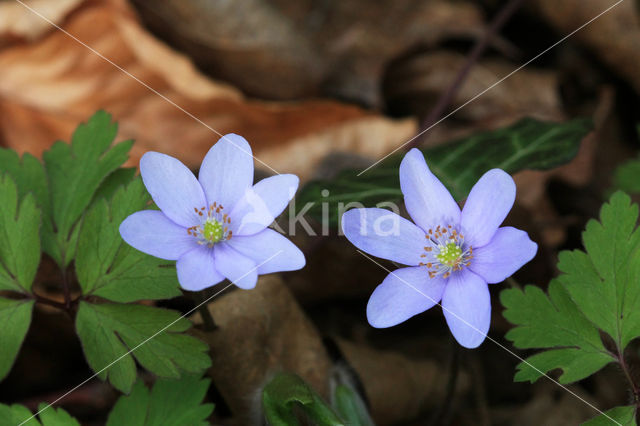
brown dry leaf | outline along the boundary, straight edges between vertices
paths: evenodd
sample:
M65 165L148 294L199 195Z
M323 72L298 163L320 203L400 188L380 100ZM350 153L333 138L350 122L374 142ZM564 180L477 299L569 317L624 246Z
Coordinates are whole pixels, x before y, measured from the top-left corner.
M277 0L247 0L240 2L221 2L161 0L151 3L141 0L133 0L144 19L154 31L190 54L200 66L213 76L230 81L249 94L274 99L293 99L320 93L379 107L379 87L386 65L392 60L412 50L434 46L443 39L452 38L474 39L483 31L484 25L478 6L472 3L437 0L397 0L393 2L372 2L368 0L289 1Z
M640 92L640 20L637 3L633 1L623 1L576 33L572 38L589 47L599 58L610 66L621 76L626 79ZM529 2L529 6L535 9L540 15L563 35L570 33L594 18L616 3L611 0L542 0L534 2Z
M26 7L15 1L8 1L0 4L0 46L12 42L19 40L33 40L51 30L51 24L34 13L28 11ZM56 24L84 0L59 0L55 1L47 0L33 0L23 2L35 10L41 11L43 15Z
M288 289L276 274L260 277L257 287L252 291L237 290L216 298L208 307L219 329L209 333L194 330L196 336L209 343L213 363L209 373L224 399L234 414L248 421L247 416L259 406L259 393L262 387L275 373L284 371L296 373L322 395L327 395L331 362L316 329L306 316ZM201 319L197 313L193 318L197 324Z
M426 359L410 359L398 353L389 351L381 351L340 339L337 343L347 362L358 374L362 382L371 407L371 413L376 423L380 426L403 423L414 419L426 409L433 408L444 400L449 372L434 360ZM465 393L469 390L470 382L467 373L460 372L456 386L456 395Z
M246 99L237 89L209 79L200 73L185 56L176 52L149 34L141 27L135 14L124 0L97 0L86 3L61 22L63 28L142 81L222 134L233 132L245 136L252 144L256 156L279 172L294 172L306 178L320 159L333 150L346 150L377 158L412 136L417 128L413 120L391 120L354 106L323 100L294 103L269 103ZM219 137L211 130L60 31L53 30L31 44L18 44L0 51L0 143L21 152L27 151L39 155L56 139L68 139L74 128L98 109L107 109L120 123L119 138L136 138L130 164L136 164L142 153L148 150L157 150L176 156L190 166L197 167L206 152ZM1 3L0 16L9 4Z
M544 120L560 120L564 118L558 87L558 77L556 72L526 68L514 74L486 92L457 112L455 116L474 122L481 122L485 126L499 127L523 116L529 116ZM425 115L435 102L450 85L456 76L456 72L464 67L467 60L466 56L448 51L435 51L409 58L395 65L389 72L385 86L385 91L390 104L397 110ZM451 110L468 102L514 70L517 65L499 60L484 60L474 65L467 78L458 91L451 105Z

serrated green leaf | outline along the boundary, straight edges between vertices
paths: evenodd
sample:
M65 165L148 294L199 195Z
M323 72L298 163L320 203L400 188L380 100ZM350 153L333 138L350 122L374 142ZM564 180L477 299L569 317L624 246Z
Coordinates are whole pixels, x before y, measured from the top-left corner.
M126 186L135 178L136 168L119 168L107 177L102 183L94 195L95 200L102 198L109 200L112 198L116 191L122 187Z
M209 424L206 420L211 414L214 408L213 403L202 404L210 383L209 379L201 379L197 377L185 375L182 379L177 380L157 379L150 393L145 384L139 381L135 384L130 395L120 397L109 415L107 426L151 426L168 425L205 426Z
M32 300L13 300L0 298L0 323L3 327L0 331L0 381L7 376L16 358L31 323L32 312L34 303Z
M61 408L47 407L47 403L41 403L38 408L38 411L45 409L39 416L39 421L35 418L30 418L34 415L24 406L17 404L11 406L0 404L0 418L3 422L2 425L13 426L19 425L29 419L23 426L80 426L78 421Z
M128 394L136 378L135 358L142 367L161 377L176 378L180 377L181 371L199 374L210 366L211 361L207 353L209 347L199 340L183 333L192 325L188 320L181 318L178 312L164 309L140 305L106 304L97 305L80 302L76 320L76 329L81 341L87 361L102 380L108 379L116 388Z
M433 148L423 149L429 167L450 191L457 201L465 198L476 181L487 171L493 168L500 168L511 174L524 169L549 169L568 162L576 155L581 141L591 128L591 121L582 119L574 120L564 123L541 122L530 118L526 118L511 126L498 130L479 133L457 141ZM400 190L398 170L403 156L399 154L390 157L358 177L361 170L345 170L331 180L312 181L303 187L295 200L299 213L310 203L311 207L306 212L312 217L322 221L322 204L329 204L329 222L337 226L340 214L349 208L349 203L360 203L366 207L373 207L382 202L399 202L403 196ZM323 196L324 189L329 191L328 196Z
M553 349L533 356L518 365L518 371L514 380L533 382L549 371L558 368L563 368L563 373L558 380L562 383L569 383L587 377L615 359L604 348L598 330L579 310L559 281L553 280L548 287L549 297L539 288L531 285L525 286L524 291L517 289L507 289L501 292L500 299L505 309L503 314L506 319L517 326L509 331L505 337L513 342L516 347L524 349L533 348L553 348Z
M43 166L41 162L31 154L26 153L20 158L16 152L10 149L0 148L0 170L10 176L17 185L19 198L22 199L29 193L33 194L44 217L49 217L50 209L50 204L46 174Z
M33 195L27 194L22 201L18 210L18 191L16 185L8 175L0 176L0 234L0 290L11 290L29 293L40 261L40 241L39 237L40 219L40 212L36 206Z
M77 276L84 295L96 295L113 301L125 303L143 299L167 299L181 295L175 271L175 262L159 259L135 250L123 241L119 233L119 226L126 217L135 212L144 209L150 199L140 178L136 178L125 187L118 188L108 204L105 199L98 199L84 217L78 241L78 251L75 263Z
M318 394L297 375L289 373L279 373L263 388L262 401L265 419L270 426L293 426L301 424L294 413L294 407L299 407L304 414L317 426L341 426L345 424L322 399Z
M636 228L638 216L638 206L632 203L626 194L618 192L611 197L610 202L602 206L600 222L592 219L587 225L583 237L586 253L581 251L564 252L560 254L558 268L564 273L558 278L585 316L596 326L612 337L621 352L630 340L640 335L640 233Z
M636 426L635 415L635 406L621 406L605 411L606 416L602 414L586 422L582 423L583 426L610 426L615 424L611 419L623 426Z
M84 211L88 206L103 181L108 176L127 160L132 141L121 142L111 147L117 132L117 125L111 121L111 116L103 111L99 111L90 118L87 123L81 124L73 134L71 144L56 142L43 156L51 195L53 227L51 233L43 233L43 248L62 268L66 267L75 255L74 239L77 238L77 225Z

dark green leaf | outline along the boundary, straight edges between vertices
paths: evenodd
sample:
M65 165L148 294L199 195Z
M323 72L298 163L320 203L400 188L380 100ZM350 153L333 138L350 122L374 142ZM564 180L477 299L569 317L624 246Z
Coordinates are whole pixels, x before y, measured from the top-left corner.
M351 388L341 384L335 387L336 388L333 394L332 405L339 416L345 420L345 423L351 426L375 426L364 402L357 392L356 392Z
M605 412L607 416L601 415L581 424L584 426L611 426L613 423L612 419L623 426L636 426L635 415L635 407L633 406L624 406L616 407Z
M569 383L587 377L607 364L614 361L613 357L608 353L601 342L597 328L590 323L571 299L558 280L553 280L549 286L549 297L540 288L533 286L526 286L524 291L517 289L508 289L501 292L500 299L505 309L503 314L506 319L517 326L506 334L506 338L514 342L514 346L524 349L533 348L552 348L551 350L534 355L518 365L518 371L515 377L515 381L535 381L545 373L556 368L563 368L563 374L558 380L562 383Z
M35 418L30 418L34 415L25 407L17 404L11 406L0 404L0 418L3 422L2 425L12 426L16 426L29 419L23 426L80 426L79 422L61 408L48 407L46 403L41 403L38 408L38 411L45 410L39 415L40 421Z
M135 250L123 241L119 233L119 226L127 216L146 207L149 197L140 178L136 178L125 187L118 188L108 204L105 199L98 199L85 215L78 240L78 250L75 263L78 280L85 295L96 295L118 302L124 303L144 299L166 299L181 295L173 262L156 258Z
M80 125L74 132L71 145L61 142L55 143L43 156L49 184L52 206L52 216L53 222L52 233L43 233L43 246L45 251L54 258L61 267L66 267L75 255L75 240L77 236L78 222L104 179L126 161L133 141L128 141L117 144L111 148L117 132L117 125L111 122L111 116L103 111L99 111L90 118L88 122Z
M262 400L265 419L270 426L293 426L301 425L293 411L296 406L300 407L302 412L317 426L336 426L345 425L332 410L313 389L308 386L301 378L294 374L282 373L275 376L264 388L262 394Z
M509 127L498 130L478 133L464 139L432 148L423 149L429 167L450 191L456 200L463 200L477 180L487 171L493 168L500 168L511 174L524 169L549 169L568 162L576 155L581 141L591 128L591 121L582 119L561 123L542 122L530 118L526 118ZM322 220L322 203L328 203L328 216L331 224L336 225L342 213L352 207L373 207L382 202L399 202L403 196L400 190L398 170L403 156L399 154L390 157L359 176L360 170L345 170L330 180L310 182L302 188L296 200L296 204L300 212L310 202L312 207L306 211L315 219ZM323 196L323 190L329 190L328 196Z
M166 425L205 426L209 424L206 420L211 414L214 408L213 404L202 404L211 380L185 375L181 380L174 380L158 379L150 392L140 380L135 384L130 395L120 397L109 416L106 426L153 426Z
M0 234L0 289L11 290L22 292L30 292L40 260L40 241L39 237L40 219L40 212L37 207L33 195L27 194L22 201L18 210L18 191L14 182L8 175L0 176Z
M30 300L13 300L0 298L0 323L3 327L0 331L0 380L4 378L9 372L16 358L30 325L33 306L34 302Z
M119 168L107 177L102 183L94 195L94 199L103 198L107 200L111 199L117 190L129 184L134 178L136 170L135 168Z
M192 325L187 319L181 318L178 312L157 308L139 305L109 304L95 305L81 301L76 319L76 328L89 364L102 380L108 379L115 387L123 392L128 393L136 378L135 358L142 367L161 377L176 378L180 377L181 371L200 373L210 366L211 361L207 353L209 347L197 339L182 333Z
M632 159L617 167L614 173L614 189L622 190L628 193L640 193L640 159Z

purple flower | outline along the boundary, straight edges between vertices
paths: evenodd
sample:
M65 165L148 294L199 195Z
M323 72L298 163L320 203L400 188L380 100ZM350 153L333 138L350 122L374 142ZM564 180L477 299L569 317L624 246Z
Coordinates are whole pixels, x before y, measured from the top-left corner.
M145 152L140 162L140 171L144 184L160 211L146 210L135 213L126 218L120 226L120 234L125 241L136 249L159 258L177 261L176 267L179 283L185 290L196 291L215 285L227 278L240 288L249 289L255 287L258 275L281 271L297 270L305 265L304 255L296 246L278 232L267 228L288 204L298 187L299 180L295 175L285 174L269 177L253 185L254 168L250 145L244 138L234 134L229 134L222 137L209 151L204 159L197 179L190 170L177 159L157 152Z
M374 208L349 210L342 216L342 227L346 237L357 247L370 254L409 266L390 273L371 295L367 308L368 321L373 327L381 328L393 326L429 309L440 302L448 325L454 337L464 347L475 348L483 342L490 325L491 307L488 284L502 282L535 256L538 245L530 240L526 232L510 227L499 227L514 204L516 188L512 178L502 170L494 169L484 174L472 189L462 211L442 183L432 174L419 150L413 148L403 159L399 172L406 208L414 223L386 210Z

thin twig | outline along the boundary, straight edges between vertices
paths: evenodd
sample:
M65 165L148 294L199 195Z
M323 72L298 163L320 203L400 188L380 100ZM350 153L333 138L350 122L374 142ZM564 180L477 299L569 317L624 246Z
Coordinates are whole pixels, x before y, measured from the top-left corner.
M201 305L197 307L202 319L203 331L213 331L217 329L217 326L208 308L208 303L201 303L208 299L208 296L206 290L200 290L202 291L192 293L195 303Z
M452 101L468 75L472 68L482 55L491 40L500 30L506 23L516 10L520 7L524 0L510 0L496 15L482 37L478 40L469 54L464 65L459 71L456 77L444 93L439 98L436 104L424 121L422 123L421 129L428 129L420 137L415 139L405 147L407 151L422 144L429 133L429 130L443 114Z

